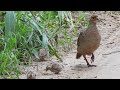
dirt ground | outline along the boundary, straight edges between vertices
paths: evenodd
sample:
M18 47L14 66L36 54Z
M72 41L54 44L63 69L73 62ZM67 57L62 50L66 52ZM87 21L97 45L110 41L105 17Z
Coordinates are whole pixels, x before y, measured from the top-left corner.
M88 68L85 61L82 56L80 59L75 59L76 55L76 48L71 51L66 55L63 58L63 62L58 62L62 64L63 64L64 68L63 69L60 73L61 74L55 74L49 71L46 72L45 69L46 65L51 61L41 62L35 62L32 64L37 65L39 66L31 66L27 67L22 71L23 73L20 77L20 79L26 79L26 72L28 71L32 71L36 74L36 78L39 79L119 79L120 77L120 15L113 14L109 13L110 14L103 12L98 12L97 11L96 16L97 14L100 19L102 21L97 24L99 30L102 37L101 44L99 48L94 52L95 56L95 61L93 64L98 66L96 67L90 67ZM87 58L91 59L90 58L89 55ZM56 61L57 63L57 60Z

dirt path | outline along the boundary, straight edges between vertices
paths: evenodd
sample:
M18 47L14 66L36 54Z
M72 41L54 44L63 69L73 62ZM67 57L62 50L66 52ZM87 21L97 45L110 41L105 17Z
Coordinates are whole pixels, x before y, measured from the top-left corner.
M95 53L95 61L93 64L97 65L97 67L92 67L88 68L85 61L84 61L82 56L80 59L75 59L76 53L76 49L75 49L68 54L64 57L63 58L63 62L64 68L60 73L59 75L53 74L53 73L49 71L47 72L44 70L48 62L38 62L38 69L37 71L36 66L32 67L26 67L25 72L26 70L30 70L32 71L37 75L37 79L91 79L95 78L99 79L108 78L120 78L120 16L118 15L109 15L102 12L98 12L100 13L97 13L98 17L100 18L102 22L99 23L98 26L100 32L102 36L102 39L101 44L97 51ZM23 74L19 77L22 78L26 78L26 76L27 75Z

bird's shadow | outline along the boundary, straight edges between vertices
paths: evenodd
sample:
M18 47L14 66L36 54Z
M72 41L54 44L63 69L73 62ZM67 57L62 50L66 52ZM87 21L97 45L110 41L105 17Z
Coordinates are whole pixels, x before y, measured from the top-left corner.
M78 64L74 66L73 65L72 70L83 71L83 70L88 71L94 69L96 67L88 67L87 65L83 64Z

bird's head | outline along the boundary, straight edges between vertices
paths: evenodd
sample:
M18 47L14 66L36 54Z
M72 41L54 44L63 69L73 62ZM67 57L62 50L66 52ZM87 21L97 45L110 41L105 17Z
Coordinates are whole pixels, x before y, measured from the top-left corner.
M46 67L46 71L50 70L50 68L52 67L48 66Z
M96 24L98 20L99 20L97 15L92 15L90 18L90 22Z
M35 79L36 78L36 74L31 71L30 70L27 74L27 79Z

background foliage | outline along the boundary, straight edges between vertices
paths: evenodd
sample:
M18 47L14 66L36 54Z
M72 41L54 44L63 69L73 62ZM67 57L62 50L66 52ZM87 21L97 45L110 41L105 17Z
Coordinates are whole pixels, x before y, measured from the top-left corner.
M39 49L44 48L48 49L50 56L50 57L54 55L60 60L62 61L61 57L66 53L63 52L69 52L76 44L76 38L78 35L80 31L80 28L82 31L82 27L87 26L88 24L88 22L86 18L87 15L86 12L79 11L73 12L75 11L1 11L0 14L0 73L1 77L6 78L18 78L20 73L19 66L20 65L23 63L30 64L32 61L33 57L38 58L38 55Z

